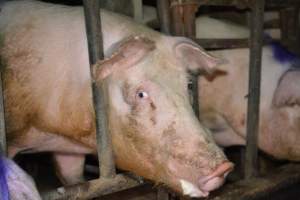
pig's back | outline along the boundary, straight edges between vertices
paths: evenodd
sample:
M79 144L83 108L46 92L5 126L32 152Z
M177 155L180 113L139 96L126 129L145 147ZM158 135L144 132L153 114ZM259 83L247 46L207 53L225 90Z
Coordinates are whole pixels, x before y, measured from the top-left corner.
M47 132L54 132L66 135L73 134L85 135L94 131L93 116L91 104L90 76L84 20L82 7L72 7L50 4L34 1L16 1L5 4L0 14L0 30L2 42L1 55L6 67L5 74L5 94L8 132L11 132L16 133L31 126L37 126ZM133 33L147 32L147 34L158 35L154 31L150 31L142 26L137 25L126 18L103 10L102 15L102 20L105 50L113 43ZM13 133L9 133L9 137L14 137Z

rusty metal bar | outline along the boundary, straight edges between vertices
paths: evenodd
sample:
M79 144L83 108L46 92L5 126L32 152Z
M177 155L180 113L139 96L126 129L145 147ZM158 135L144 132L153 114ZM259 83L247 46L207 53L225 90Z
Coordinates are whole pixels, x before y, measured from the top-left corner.
M157 190L157 200L170 200L169 194L167 190L165 188L159 187Z
M56 190L48 192L43 195L43 200L64 200L87 199L92 199L100 196L131 188L140 185L141 181L125 175L123 174L119 174L112 178L108 179L104 178L93 180L75 185L58 188Z
M102 86L97 86L93 80L92 86L93 94L93 98L96 120L97 145L98 151L98 155L100 171L100 176L106 178L114 177L116 173L115 165L113 157L113 153L110 135L108 132L107 124L107 120L105 100ZM96 63L100 59L104 59L102 33L101 27L100 8L100 4L98 0L84 0L83 2L84 8L86 27L88 44L90 64L91 66L91 73L92 71L92 65Z
M166 33L164 34L170 35L171 33L171 29L170 31L171 25L170 8L170 4L169 0L157 0L157 10L158 18L160 22L160 26L161 32Z
M179 0L170 0L171 4L170 13L171 11L171 31L172 35L181 36L185 36L184 18L184 9L182 5L177 1L181 1Z
M193 39L193 40L204 48L207 49L225 49L242 48L248 48L249 46L249 39L247 38L245 39Z
M222 186L220 189L212 193L208 199L209 200L251 200L272 199L270 198L265 198L271 193L275 192L292 185L300 182L300 164L288 164L274 170L267 175L263 177L255 178L250 181L244 180Z
M3 95L3 91L2 72L0 72L0 150L2 155L7 155L6 137L5 121L4 99Z
M190 1L184 0L186 1L180 0L171 0L171 17L172 25L171 27L173 35L191 37L189 38L194 38L196 34L196 25L195 23L196 15L197 9L198 11L199 4L194 1Z
M246 144L245 167L245 178L249 179L257 175L257 168L258 142L259 120L260 89L262 52L263 38L264 9L265 1L263 0L256 0L253 5L251 21L251 31L250 54L249 79L248 97L247 118L247 140Z
M225 49L244 48L249 48L250 44L250 42L248 38L246 39L193 39L193 40L204 48L208 50ZM268 44L268 41L263 41L263 44L266 45Z
M237 7L242 9L247 8L251 8L255 0L194 0L197 1L200 5L219 6L232 6ZM299 0L265 0L265 4L272 7L283 7L299 5Z

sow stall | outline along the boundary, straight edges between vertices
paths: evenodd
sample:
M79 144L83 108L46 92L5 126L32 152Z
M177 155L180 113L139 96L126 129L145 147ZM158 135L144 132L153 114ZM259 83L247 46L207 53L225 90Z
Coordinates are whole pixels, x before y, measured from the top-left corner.
M259 177L257 166L258 155L257 142L259 110L261 59L261 54L263 42L263 15L265 6L288 7L280 12L281 16L282 34L283 42L292 47L295 43L294 36L298 34L297 24L299 10L291 7L299 7L300 3L296 0L286 0L284 1L276 0L198 0L157 0L157 10L159 15L161 30L167 34L180 35L192 38L201 45L208 49L228 48L249 46L251 48L249 73L250 75L249 84L247 134L247 145L245 155L245 180L226 185L212 195L211 199L251 199L262 197L272 191L278 190L281 188L299 181L300 177L299 165L295 164L289 164L277 169L271 174L264 177ZM112 155L112 150L110 138L107 128L105 109L105 100L101 94L101 89L92 82L94 106L96 112L97 136L100 178L76 185L57 189L43 195L43 199L91 199L103 195L134 187L143 183L142 179L130 174L116 174L115 164ZM232 6L242 9L249 9L251 12L251 36L250 40L246 39L223 40L202 40L195 38L195 15L199 6ZM99 10L100 4L98 0L83 0L84 4L89 51L90 62L91 66L99 60L103 59L103 51L101 29L101 22ZM2 86L0 84L0 110L1 116L0 129L1 145L3 152L6 152L4 112L3 103ZM159 189L157 199L162 200L173 199L165 189ZM193 95L195 100L197 96L196 77L192 81ZM141 15L141 9L135 9L135 14L137 20ZM199 113L198 103L194 102L195 113ZM141 1L137 1L134 5L141 4Z

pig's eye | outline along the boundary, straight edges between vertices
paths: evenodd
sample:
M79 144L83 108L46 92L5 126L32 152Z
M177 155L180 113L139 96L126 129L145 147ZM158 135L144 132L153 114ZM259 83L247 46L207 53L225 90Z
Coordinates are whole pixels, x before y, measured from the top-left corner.
M141 91L137 92L137 97L140 99L145 99L149 97L148 93L144 91Z

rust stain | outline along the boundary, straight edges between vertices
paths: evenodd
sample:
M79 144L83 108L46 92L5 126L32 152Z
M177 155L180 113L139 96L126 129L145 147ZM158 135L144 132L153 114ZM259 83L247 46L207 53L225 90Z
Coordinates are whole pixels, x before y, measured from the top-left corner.
M221 76L225 76L229 73L226 71L217 69L217 70L212 73L213 74L205 75L206 80L210 82L214 81L215 79Z

